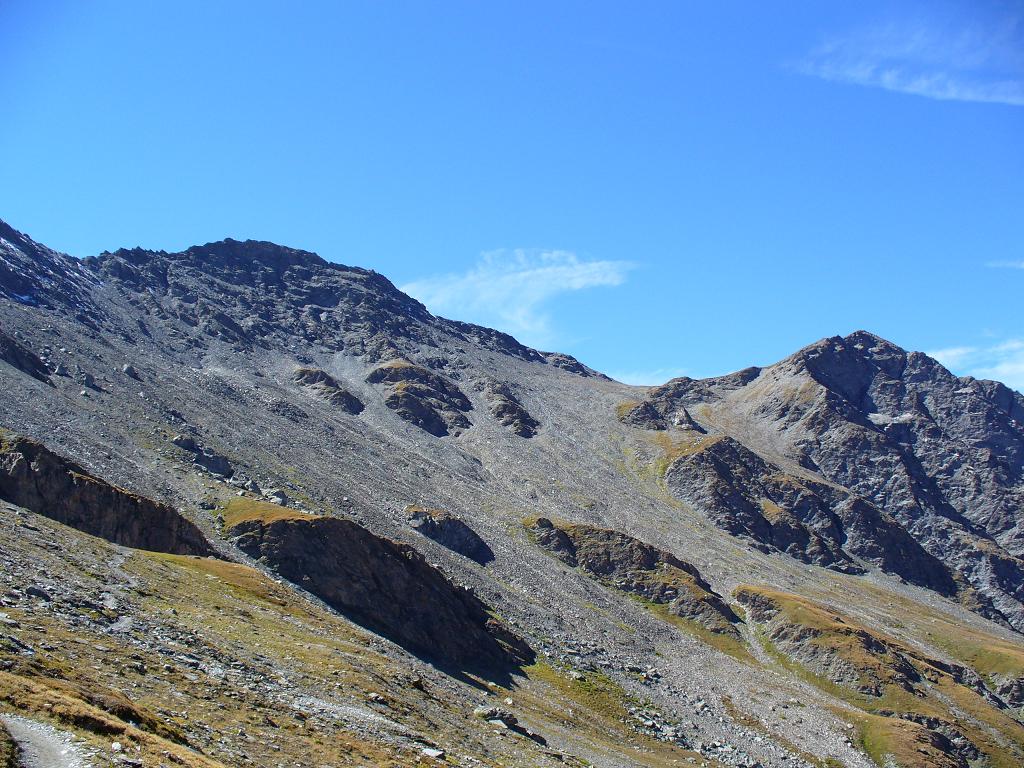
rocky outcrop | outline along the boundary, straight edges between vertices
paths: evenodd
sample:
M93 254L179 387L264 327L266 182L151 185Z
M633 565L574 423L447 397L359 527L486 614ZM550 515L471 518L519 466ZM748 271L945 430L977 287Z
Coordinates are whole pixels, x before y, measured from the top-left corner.
M262 241L239 241L228 239L172 253L136 249L123 249L84 260L83 265L130 296L139 314L154 323L171 324L187 331L189 346L205 346L221 340L241 348L275 348L287 351L296 338L337 351L346 350L373 360L381 360L398 340L416 345L427 338L431 317L423 305L398 291L386 278L372 271L327 262L315 254Z
M350 414L357 415L363 411L365 406L360 399L342 387L338 383L330 374L320 369L300 367L294 373L294 381L301 386Z
M479 388L483 392L491 413L501 424L520 437L529 438L536 435L540 424L525 408L508 384L491 379L479 383Z
M736 625L740 620L725 601L704 581L696 567L666 552L618 531L579 524L556 524L545 517L525 523L535 542L567 565L581 570L610 587L638 596L652 603L665 606L672 615L694 621L712 632L738 636Z
M628 425L644 429L661 430L676 428L704 433L705 429L698 424L680 401L679 394L681 390L685 390L687 379L673 381L650 390L644 400L632 407L624 407L620 409L620 421Z
M582 377L594 377L605 380L609 380L607 376L583 364L575 358L567 354L550 352L542 352L541 355L546 362L551 365L575 374Z
M806 666L822 677L860 693L880 697L890 685L912 693L925 682L917 664L931 662L897 643L855 622L799 596L745 586L736 589L735 598L746 610L748 619L760 625L773 645L788 657Z
M78 322L96 331L104 325L103 313L96 305L91 294L100 281L79 260L54 251L0 221L0 297L24 306L60 310Z
M416 531L447 548L482 565L486 564L494 560L494 553L484 540L467 524L456 516L442 510L432 509L411 505L405 509L409 525Z
M486 721L497 730L507 730L526 737L543 746L547 745L546 739L541 735L527 728L519 722L518 717L511 712L495 707L481 706L474 709L474 715Z
M50 373L46 365L35 353L21 345L12 337L0 331L0 359L18 370L46 384L52 384L49 377Z
M215 553L198 528L172 508L109 484L91 475L80 466L51 452L39 443L25 438L5 438L0 445L0 498L66 525L121 545L153 551L187 555L208 556Z
M408 649L446 664L469 668L497 667L532 661L533 653L526 644L490 615L487 606L470 591L455 585L411 547L376 536L354 522L340 518L277 512L269 516L257 516L235 520L228 531L242 551L268 565L284 578L310 592L355 621L386 636Z
M926 552L906 530L871 504L837 486L786 473L730 437L702 441L701 449L689 452L672 462L666 474L666 481L675 496L704 511L711 520L730 534L747 538L761 550L784 552L802 561L849 573L863 572L853 557L860 558L909 581L949 595L956 593L956 585L944 565Z
M186 435L178 435L171 439L172 444L186 452L193 463L211 473L228 479L234 475L234 470L229 460L224 456L201 444L193 437Z
M389 392L385 400L385 405L396 412L398 416L433 435L439 437L460 433L471 425L465 414L473 408L470 401L454 382L438 374L404 360L394 360L373 370L366 378L370 384L389 384Z
M990 690L976 673L967 667L938 660L883 633L871 629L845 615L799 596L758 587L742 586L735 591L735 597L746 609L748 620L757 624L776 651L811 671L817 677L866 697L879 700L880 706L872 708L877 714L919 724L935 735L930 743L961 766L980 755L978 747L970 740L953 712L947 717L935 716L946 708L945 700L932 692L960 688L955 699L969 709L977 706L1002 708L1007 704ZM880 702L905 702L899 709L885 709ZM913 701L926 701L920 711Z

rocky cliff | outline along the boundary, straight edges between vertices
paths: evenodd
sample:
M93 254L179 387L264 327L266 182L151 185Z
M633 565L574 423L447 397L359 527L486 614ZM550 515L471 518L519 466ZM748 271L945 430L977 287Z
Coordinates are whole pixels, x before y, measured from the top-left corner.
M0 442L0 498L82 531L125 546L160 552L201 556L213 555L214 551L196 526L172 508L114 486L91 475L80 466L51 452L39 442L7 435Z
M354 620L415 651L444 663L479 669L530 663L534 652L499 621L489 615L487 606L468 590L456 586L412 548L374 535L350 520L314 515L306 515L265 505L249 505L246 512L227 517L228 532L240 550L263 563L288 580L315 595Z

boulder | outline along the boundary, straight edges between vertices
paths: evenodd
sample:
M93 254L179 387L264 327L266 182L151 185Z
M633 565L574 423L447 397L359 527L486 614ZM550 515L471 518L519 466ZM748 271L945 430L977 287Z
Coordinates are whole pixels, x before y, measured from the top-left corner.
M445 547L482 565L492 561L494 557L493 551L486 543L471 527L458 517L442 510L432 509L410 505L405 510L410 526L420 533Z

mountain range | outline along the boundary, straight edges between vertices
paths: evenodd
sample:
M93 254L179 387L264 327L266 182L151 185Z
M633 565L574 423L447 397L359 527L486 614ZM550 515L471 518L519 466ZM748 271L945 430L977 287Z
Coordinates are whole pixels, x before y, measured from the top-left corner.
M1024 762L1024 396L998 382L955 376L936 361L864 331L819 340L775 364L708 379L677 378L657 387L625 386L566 354L533 350L500 331L435 316L378 273L268 242L224 240L175 252L123 249L82 259L61 255L0 221L0 764L75 765L300 766L385 765L534 766L1018 766Z

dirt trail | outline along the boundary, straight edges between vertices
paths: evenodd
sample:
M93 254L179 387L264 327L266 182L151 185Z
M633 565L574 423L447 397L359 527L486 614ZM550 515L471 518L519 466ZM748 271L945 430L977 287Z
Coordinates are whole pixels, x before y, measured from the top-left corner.
M2 715L0 719L21 750L20 761L21 768L88 768L92 765L83 752L75 743L71 735L44 724L20 716Z

